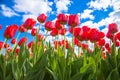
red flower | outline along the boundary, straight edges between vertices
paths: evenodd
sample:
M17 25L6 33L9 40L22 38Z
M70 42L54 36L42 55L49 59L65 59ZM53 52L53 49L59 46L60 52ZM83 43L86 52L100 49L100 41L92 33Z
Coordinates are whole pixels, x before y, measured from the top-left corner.
M59 30L59 34L64 35L65 35L66 31L67 32L66 28L63 28Z
M58 30L55 28L53 29L52 30L50 33L51 36L55 36L58 35Z
M2 29L2 25L0 23L0 29Z
M91 29L87 26L83 26L82 28L83 32L89 32L90 30Z
M103 32L100 32L96 29L94 28L90 30L89 34L89 38L91 42L95 42L100 40L101 39L105 36Z
M44 23L47 17L46 15L42 13L43 14L40 14L37 18L37 19L40 23Z
M3 46L3 42L1 40L0 42L0 50L1 50Z
M31 48L33 46L34 42L35 41L32 41L28 43L28 48Z
M74 44L78 46L79 47L81 47L81 44L77 38L74 38Z
M60 41L54 41L54 48L57 49L59 45L60 47L61 45Z
M99 46L104 46L105 42L105 39L102 39L98 41Z
M18 29L18 26L14 24L15 25L11 25L6 28L4 32L4 37L8 39L13 38L15 34Z
M105 48L110 48L110 44L108 43L106 43L105 46Z
M18 49L17 47L15 51L16 52L16 56L18 56L18 54L20 51L19 47Z
M116 37L120 42L120 33L119 31L116 35Z
M119 47L120 46L120 42L118 41L115 42L116 47Z
M15 44L16 43L16 39L14 37L11 41L11 44Z
M107 59L105 58L107 57L105 52L102 52L102 55L103 59Z
M36 23L36 21L34 19L30 18L29 18L24 22L23 26L27 29L32 29Z
M56 20L55 24L55 28L59 30L62 28L62 24L61 26L60 21Z
M18 43L19 47L20 46L23 44L27 43L28 39L25 37L23 37L23 39L22 37Z
M118 25L116 23L112 23L108 25L109 29L108 27L108 32L113 33L119 32L118 31Z
M38 35L38 40L40 41L45 37L41 34Z
M34 36L36 35L37 31L37 29L33 28L32 27L31 35Z
M26 32L26 29L23 25L23 24L19 27L19 31L22 32Z
M114 37L114 35L112 33L108 32L107 31L106 37L112 40Z
M4 44L4 48L8 48L9 46L9 44Z
M45 29L49 31L51 31L54 27L54 23L50 21L49 21L45 23Z
M84 43L81 44L82 49L88 49L88 45Z
M76 15L69 15L68 25L72 27L75 27L79 25L80 24L80 20L79 15L75 14Z
M59 20L60 24L64 24L63 25L67 23L68 17L67 15L63 14L59 14L57 18Z

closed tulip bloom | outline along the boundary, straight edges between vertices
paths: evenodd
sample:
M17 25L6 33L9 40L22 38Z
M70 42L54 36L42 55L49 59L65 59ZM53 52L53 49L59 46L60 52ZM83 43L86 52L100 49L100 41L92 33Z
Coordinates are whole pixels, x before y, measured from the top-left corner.
M32 47L34 43L34 41L32 41L28 43L28 48L32 48Z
M84 31L82 32L89 32L90 30L91 29L87 26L83 26L81 29Z
M38 35L38 39L39 41L43 40L44 36L41 34Z
M81 44L82 49L88 49L88 45L84 43Z
M63 14L59 14L57 18L60 22L60 24L65 25L67 23L68 17L67 15Z
M1 50L3 46L3 42L1 40L0 42L0 50Z
M81 47L81 44L77 38L74 38L74 44L78 46L79 47Z
M16 39L14 37L11 41L11 44L15 44L16 43Z
M4 32L4 37L8 39L13 38L15 34L18 29L18 27L15 23L14 25L11 25L6 28Z
M118 31L118 25L116 23L112 23L108 25L108 32L113 33L119 32Z
M15 51L16 52L16 56L18 56L18 54L20 51L19 47L18 49L17 47Z
M59 30L59 34L61 35L65 35L66 31L67 32L66 28L63 28Z
M2 25L0 23L0 29L2 29Z
M18 43L19 47L20 46L23 44L27 43L28 39L25 37L23 37L23 39L22 37Z
M116 35L116 37L120 42L120 33L119 31Z
M107 31L106 37L112 40L114 37L114 35L112 33L108 32Z
M23 23L19 28L19 30L22 34L22 32L26 32L26 29L23 25Z
M43 13L41 14L37 17L37 19L40 23L44 23L46 20L47 16Z
M44 26L46 30L51 31L54 27L54 23L52 21L48 21L44 24L46 25Z
M4 44L4 48L8 48L9 46L9 44Z
M98 41L99 46L104 46L105 44L105 39L102 39Z
M37 29L33 28L31 32L31 35L34 36L36 35L37 31Z
M119 47L120 46L120 42L119 41L115 41L116 48L117 47Z
M28 29L32 29L36 23L36 21L34 19L30 18L29 18L24 22L23 26L28 30Z
M61 25L59 20L56 20L55 23L55 28L59 30L62 28L62 25Z
M80 19L79 15L75 14L76 15L69 15L68 25L72 27L75 27L79 25L80 23Z
M51 36L55 36L58 35L58 30L55 28L53 29L52 30L50 33Z

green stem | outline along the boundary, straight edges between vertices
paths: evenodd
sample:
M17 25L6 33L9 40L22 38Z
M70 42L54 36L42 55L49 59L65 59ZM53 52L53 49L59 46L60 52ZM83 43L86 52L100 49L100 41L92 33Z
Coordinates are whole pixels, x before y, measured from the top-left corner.
M48 32L47 30L46 35L44 39L44 42L48 36Z
M6 37L2 45L2 47L0 51L0 56L2 54L2 50L4 46L4 45L8 40Z

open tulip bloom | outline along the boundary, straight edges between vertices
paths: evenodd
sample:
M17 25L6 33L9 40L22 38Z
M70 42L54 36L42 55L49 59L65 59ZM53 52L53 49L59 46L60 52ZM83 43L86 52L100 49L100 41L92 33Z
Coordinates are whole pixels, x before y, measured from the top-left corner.
M120 33L118 29L118 25L115 23L107 24L108 26L108 30L107 34L106 34L99 30L95 28L89 28L91 27L85 25L83 26L79 26L80 24L80 16L76 14L72 14L68 15L64 14L58 14L57 18L55 22L49 21L51 20L46 21L48 15L44 14L40 14L37 18L38 21L33 20L35 19L30 18L26 19L24 23L19 26L17 24L9 25L5 30L3 35L5 39L4 41L0 40L0 80L120 80ZM34 38L29 41L29 39L27 35L21 37L20 35L24 33L27 34L29 29L30 31L31 29L31 36ZM46 34L40 34L39 30L40 30L41 25L44 26L45 31L46 29ZM65 33L68 33L72 35L70 41L68 38ZM39 28L35 28L36 22L40 25ZM51 37L53 41L48 41L48 36L52 36ZM69 29L65 27L65 26L69 26ZM109 38L109 42L105 40ZM2 27L2 25L0 25L0 30ZM17 37L15 36L17 33ZM11 43L8 42L10 41Z

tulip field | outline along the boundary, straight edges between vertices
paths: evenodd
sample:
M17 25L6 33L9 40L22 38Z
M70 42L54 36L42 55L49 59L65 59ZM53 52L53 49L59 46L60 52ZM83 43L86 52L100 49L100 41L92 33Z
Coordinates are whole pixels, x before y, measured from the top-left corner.
M80 16L76 14L72 14L68 15L64 14L58 14L55 21L45 20L47 19L47 15L43 14L41 14L37 17L37 21L31 18L26 19L24 23L19 26L16 24L12 24L7 26L3 34L4 38L4 41L0 40L0 80L120 80L120 32L118 28L118 26L120 26L113 22L114 23L107 24L108 30L106 34L98 29L96 28L92 28L88 26L84 25L85 26L80 26ZM40 28L43 26L46 31L46 35L44 35L40 33ZM34 38L29 41L28 42L29 37L27 36L28 32L28 30L32 30L30 36ZM66 33L70 33L72 36L71 35L72 40L71 41L67 39ZM54 41L47 41L48 35L54 37ZM34 26L39 23L40 27L35 28L37 27ZM25 34L27 35L21 37L20 35L24 33ZM60 39L59 35L63 37L63 39ZM93 46L92 48L89 44L90 42ZM69 26L68 30L65 26ZM2 25L0 25L0 30L2 27ZM76 46L77 50L75 48Z

